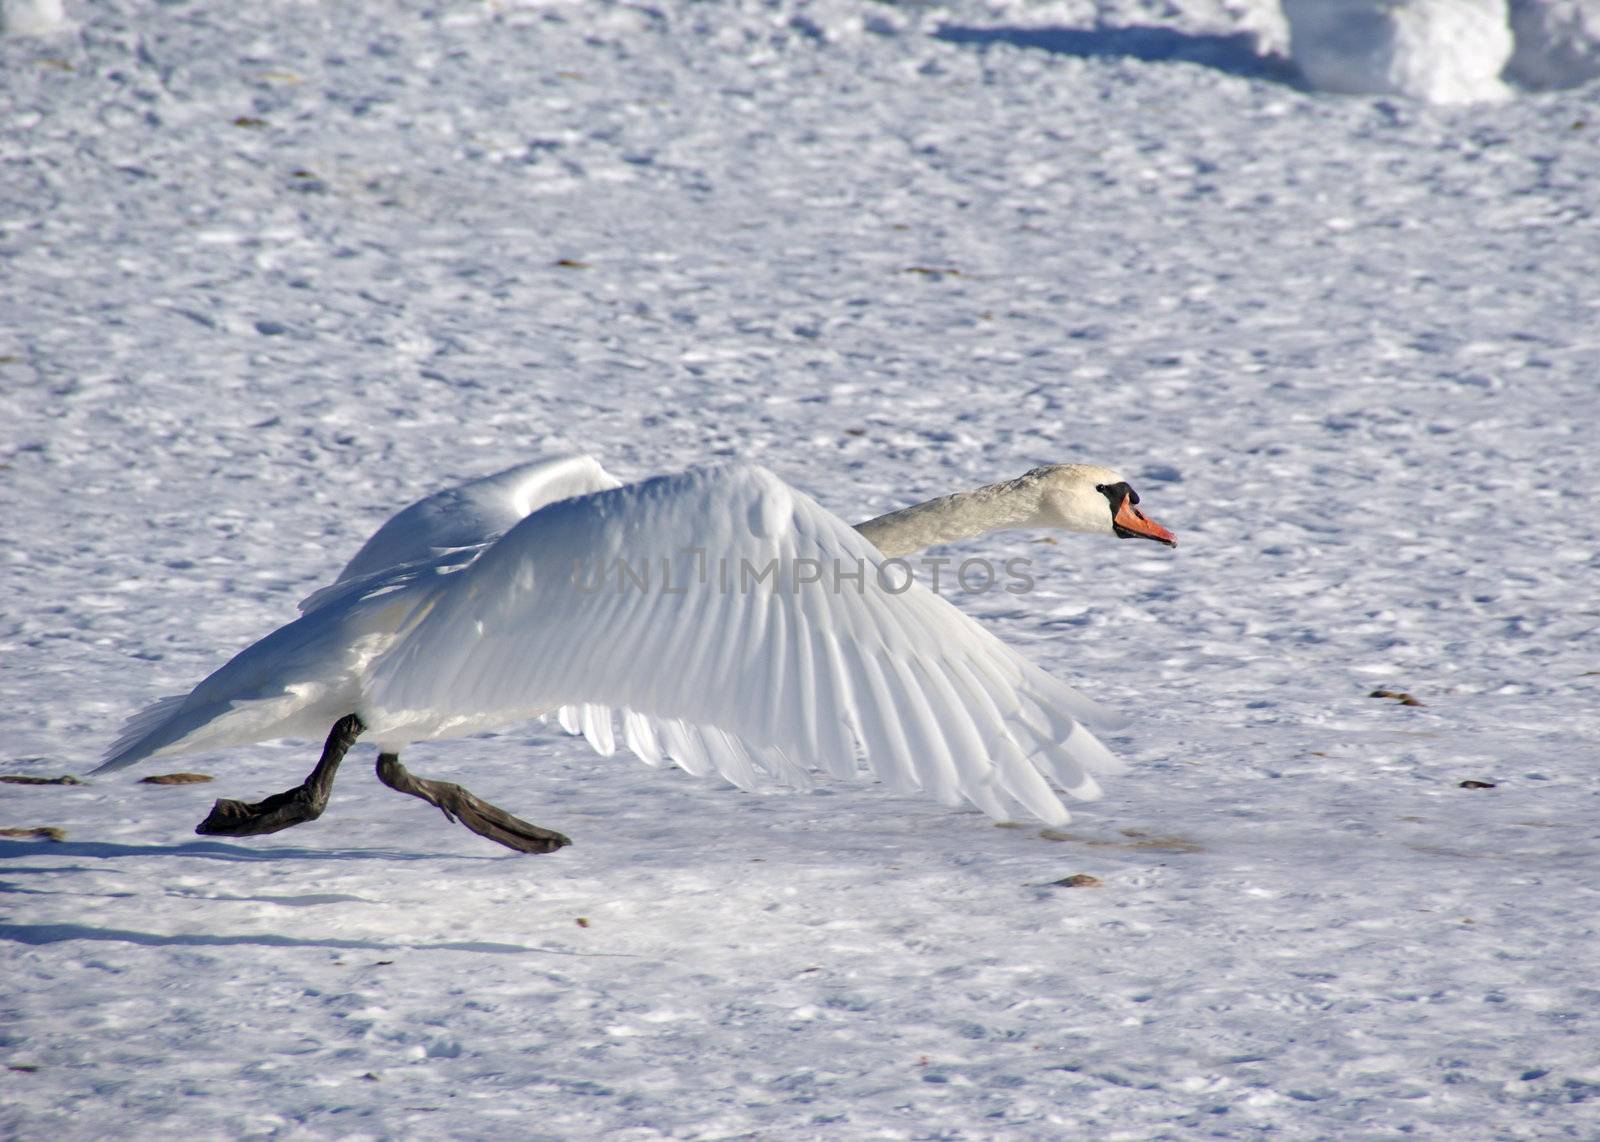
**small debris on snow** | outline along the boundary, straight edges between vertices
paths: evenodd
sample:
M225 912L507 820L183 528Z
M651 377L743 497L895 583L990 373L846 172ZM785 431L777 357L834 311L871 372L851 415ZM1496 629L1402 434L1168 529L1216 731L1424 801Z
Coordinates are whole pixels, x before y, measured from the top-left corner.
M1099 878L1089 874L1080 874L1071 875L1055 881L1049 882L1048 887L1087 888L1103 887L1103 881Z
M1113 848L1134 851L1162 851L1176 853L1190 853L1204 851L1204 846L1195 841L1177 835L1152 835L1137 829L1127 829L1120 831L1127 841L1094 838L1047 827L1039 832L1041 839L1058 842L1072 842L1091 847Z
M1407 692L1382 689L1375 689L1369 693L1368 697L1394 699L1401 705L1418 707L1426 705Z

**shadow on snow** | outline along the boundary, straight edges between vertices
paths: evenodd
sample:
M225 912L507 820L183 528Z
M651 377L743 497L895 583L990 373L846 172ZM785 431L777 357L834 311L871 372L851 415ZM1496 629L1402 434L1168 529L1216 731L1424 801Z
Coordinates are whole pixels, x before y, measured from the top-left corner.
M276 847L255 849L232 844L213 842L189 842L172 845L132 845L104 842L63 841L46 843L38 841L0 841L0 860L29 856L82 857L102 859L158 856L189 857L240 862L279 860L371 860L398 861L431 860L501 860L501 854L476 855L449 853L428 853L387 849L325 849ZM7 870L14 873L29 870L24 868Z
M0 924L0 940L35 946L80 940L127 943L155 947L180 946L234 946L247 945L271 947L357 949L380 951L465 951L500 954L593 954L481 941L468 941L433 943L407 943L341 938L304 939L270 934L231 935L196 933L171 935L113 928L99 928L76 924Z
M1269 80L1300 87L1299 73L1291 61L1279 56L1260 54L1257 37L1251 33L1219 34L1188 34L1168 28L1141 26L1084 29L1057 27L989 27L942 25L934 36L947 42L982 46L1007 44L1089 59L1121 58L1150 62L1188 62L1249 78Z

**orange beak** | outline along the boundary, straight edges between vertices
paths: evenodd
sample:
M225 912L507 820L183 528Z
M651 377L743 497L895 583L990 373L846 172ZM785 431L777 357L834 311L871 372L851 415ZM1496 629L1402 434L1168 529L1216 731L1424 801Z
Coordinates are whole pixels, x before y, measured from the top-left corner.
M1176 547L1177 541L1173 533L1155 521L1144 515L1132 502L1132 496L1123 499L1114 517L1114 527L1120 537L1141 537L1154 540L1170 547Z

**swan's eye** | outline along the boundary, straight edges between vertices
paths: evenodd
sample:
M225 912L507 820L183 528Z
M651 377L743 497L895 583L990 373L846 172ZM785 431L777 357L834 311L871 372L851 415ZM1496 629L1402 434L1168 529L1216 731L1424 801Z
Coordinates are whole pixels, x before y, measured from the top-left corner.
M1124 481L1114 484L1108 484L1096 485L1096 490L1106 496L1114 513L1119 509L1126 498L1137 505L1139 498Z

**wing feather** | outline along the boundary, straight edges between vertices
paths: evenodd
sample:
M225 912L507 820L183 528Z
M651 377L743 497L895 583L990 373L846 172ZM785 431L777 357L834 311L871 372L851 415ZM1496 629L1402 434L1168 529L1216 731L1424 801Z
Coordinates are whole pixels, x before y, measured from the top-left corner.
M667 718L661 720L662 739L668 754L679 767L694 776L703 777L712 772L714 765L702 747L699 737L681 719Z
M581 733L600 756L611 757L615 752L614 722L610 708L586 703L581 709Z
M913 673L915 659L890 658L884 659L892 696L891 716L897 718L905 730L911 751L908 760L922 788L942 804L955 806L960 800L956 770L947 745L935 731L937 722L926 696L918 685Z
M915 793L921 791L922 783L912 762L913 754L900 720L894 716L894 699L877 656L865 653L859 644L846 643L842 650L856 684L854 688L861 712L858 723L866 756L876 775L898 793Z
M624 741L630 751L650 766L659 767L665 764L666 759L652 721L634 710L624 710L623 715Z

